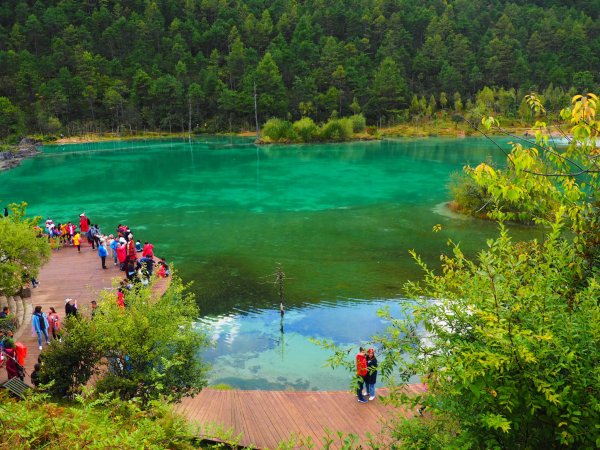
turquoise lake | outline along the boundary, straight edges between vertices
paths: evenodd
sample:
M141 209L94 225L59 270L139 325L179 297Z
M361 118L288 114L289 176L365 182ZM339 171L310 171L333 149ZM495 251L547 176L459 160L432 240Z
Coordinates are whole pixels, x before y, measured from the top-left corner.
M396 312L403 299L403 283L421 276L407 250L414 249L435 268L450 238L471 255L498 231L495 224L453 215L444 206L449 199L448 182L451 174L490 158L502 162L501 151L485 139L409 139L324 145L256 146L248 139L224 137L196 137L189 140L159 140L47 146L43 154L10 171L0 173L0 199L3 204L27 200L29 214L52 217L55 222L76 221L83 211L108 234L121 222L130 225L136 238L155 243L155 254L173 262L181 276L192 284L202 313L199 323L212 338L216 346L203 354L214 365L210 383L225 383L246 389L347 389L351 374L322 367L328 353L312 344L309 338L326 338L354 350L385 326L375 313L386 305ZM286 274L285 289L286 316L281 324L277 291L273 281L278 263ZM515 229L517 235L538 233L530 229ZM438 234L431 230L437 223L443 227Z

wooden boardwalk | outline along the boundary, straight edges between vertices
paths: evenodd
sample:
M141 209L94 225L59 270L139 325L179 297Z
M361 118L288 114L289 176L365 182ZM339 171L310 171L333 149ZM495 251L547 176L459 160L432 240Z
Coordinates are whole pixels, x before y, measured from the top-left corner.
M65 298L71 298L77 300L80 313L85 316L89 316L91 311L91 301L97 299L100 291L112 288L112 282L114 278L122 279L125 275L113 263L111 257L107 258L107 270L101 269L101 261L96 251L92 249L85 241L81 247L81 253L74 247L64 247L59 250L53 250L50 261L42 267L38 280L40 284L37 288L31 289L32 293L31 299L32 309L39 305L47 315L50 307L54 307L62 321L65 315ZM29 377L38 358L40 352L38 346L37 335L32 334L31 323L31 316L29 316L26 323L15 336L16 340L26 344L28 351L25 365L26 375L25 382L30 383ZM163 292L168 286L168 279L162 279L157 282L156 289ZM5 381L7 376L6 371L3 367L0 371L0 382Z
M380 443L389 441L389 437L383 434L384 425L394 416L403 415L415 415L414 411L400 410L384 404L379 398L365 404L359 403L354 395L348 391L253 391L204 389L197 397L184 399L175 409L198 425L200 436L211 439L215 437L215 430L231 431L233 437L238 436L240 446L275 449L281 442L294 440L293 448L309 448L308 442L312 441L314 448L322 448L325 444L323 438L328 434L334 441L332 448L341 448L337 432L356 435L364 444L367 440L367 432ZM408 391L416 394L422 392L421 386L414 385ZM377 393L386 395L388 390L382 389Z
M232 436L239 436L239 445L257 448L276 448L281 442L295 439L295 447L308 447L306 439L311 439L315 448L323 448L323 439L329 430L331 437L339 444L332 447L340 448L337 432L356 434L364 441L367 433L384 440L382 429L392 416L400 414L414 415L414 411L402 411L383 404L380 399L365 404L359 403L350 391L338 391L318 392L217 390L208 388L194 398L186 398L176 407L177 411L199 426L200 436L207 438L216 438L215 429L231 431ZM39 278L40 286L32 291L32 306L41 305L45 313L52 305L63 319L65 298L77 299L80 313L85 316L90 315L90 302L98 297L100 290L111 289L113 278L122 278L123 274L111 261L107 261L108 270L103 270L97 252L84 243L80 254L72 246L53 251L50 261L42 268ZM37 339L31 332L31 316L16 338L28 346L28 355L26 360L27 382L39 355ZM168 285L168 278L157 282L156 289L163 292ZM6 372L3 368L0 372L0 382L6 381ZM420 386L412 386L409 390L416 393L421 391ZM386 395L386 390L380 389L377 394Z

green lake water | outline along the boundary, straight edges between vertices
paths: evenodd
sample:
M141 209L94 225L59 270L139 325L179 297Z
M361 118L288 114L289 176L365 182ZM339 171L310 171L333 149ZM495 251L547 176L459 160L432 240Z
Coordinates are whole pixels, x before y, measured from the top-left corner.
M55 222L75 221L83 211L108 234L121 222L130 225L136 238L155 243L155 254L173 262L184 280L192 282L202 314L199 323L213 339L215 347L203 354L214 366L211 383L225 382L241 388L287 389L343 389L348 386L349 374L322 367L328 353L309 343L309 338L328 338L341 345L356 346L384 327L375 312L384 305L393 307L402 301L402 284L421 275L407 252L413 248L434 267L449 238L460 243L467 253L476 251L498 228L493 224L455 216L443 207L449 199L447 185L451 173L460 171L465 164L476 164L490 157L502 161L498 148L483 139L423 139L341 144L257 147L243 138L203 137L191 140L161 140L54 146L44 147L44 154L0 175L0 200L4 204L26 200L29 214L52 217ZM279 263L285 272L286 313L282 333L273 273ZM440 233L431 232L436 223L443 227ZM533 232L523 228L518 234Z

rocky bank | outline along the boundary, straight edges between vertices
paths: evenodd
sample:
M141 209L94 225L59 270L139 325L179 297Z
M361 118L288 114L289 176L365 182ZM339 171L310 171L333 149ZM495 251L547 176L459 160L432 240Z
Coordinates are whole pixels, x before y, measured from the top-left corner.
M40 152L37 147L39 143L32 139L28 138L23 138L13 150L9 151L0 152L0 171L11 169L19 165L23 159L35 156Z

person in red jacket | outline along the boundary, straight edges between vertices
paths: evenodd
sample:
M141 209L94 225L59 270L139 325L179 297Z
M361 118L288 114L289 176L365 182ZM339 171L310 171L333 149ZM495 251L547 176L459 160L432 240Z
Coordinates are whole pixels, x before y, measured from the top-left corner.
M363 389L365 378L368 372L367 367L367 361L364 348L360 346L359 352L356 356L356 372L358 380L358 387L356 392L358 398L358 402L365 403L367 402L363 394Z
M90 221L89 220L85 215L85 213L82 213L80 216L80 231L82 234L86 234L89 230Z
M127 251L126 242L124 238L120 238L119 243L117 246L116 253L117 251L117 257L120 264L120 270L124 270L126 261L127 259Z
M142 255L143 257L150 256L148 257L153 257L153 244L146 242L145 243L143 247Z

